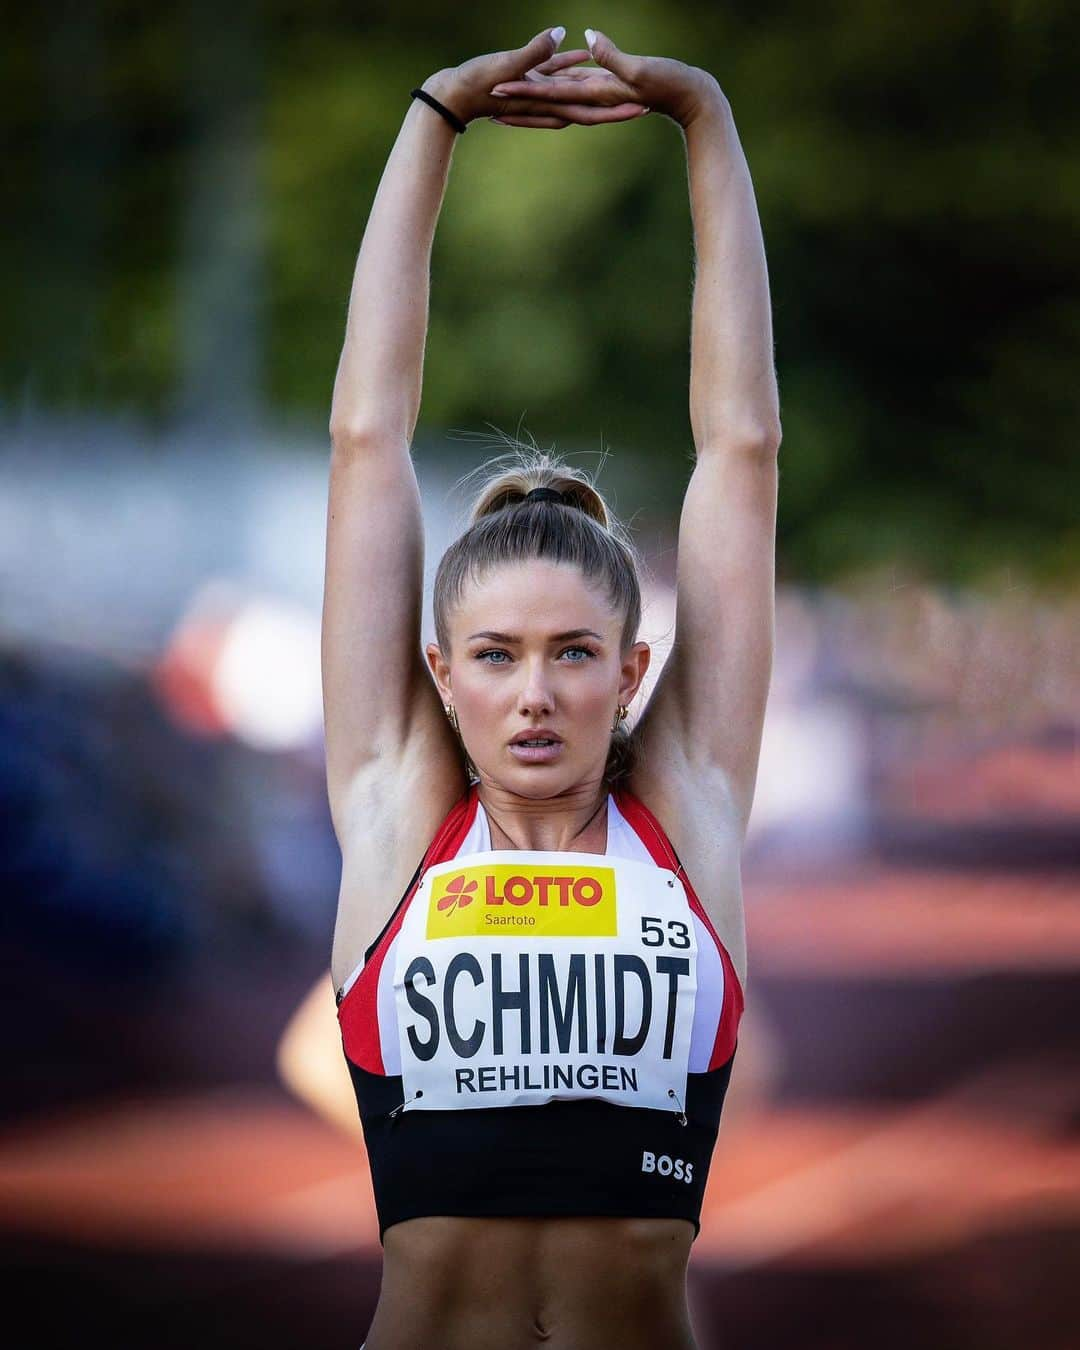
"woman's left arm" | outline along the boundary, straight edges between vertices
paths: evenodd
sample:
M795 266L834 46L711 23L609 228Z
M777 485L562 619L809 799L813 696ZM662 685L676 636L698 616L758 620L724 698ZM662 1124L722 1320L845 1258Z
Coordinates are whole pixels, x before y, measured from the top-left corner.
M752 805L773 654L778 452L781 436L766 259L752 182L727 99L711 76L704 75L700 95L684 119L696 259L691 341L690 418L698 458L685 495L679 530L676 626L672 649L637 729L649 763L662 778L667 769L699 781L725 780L744 832Z

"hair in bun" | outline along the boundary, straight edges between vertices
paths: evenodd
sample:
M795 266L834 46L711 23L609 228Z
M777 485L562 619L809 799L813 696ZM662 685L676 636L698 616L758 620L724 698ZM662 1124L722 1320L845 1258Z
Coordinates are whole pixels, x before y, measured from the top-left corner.
M473 504L470 519L470 525L490 514L503 510L510 506L543 504L544 499L529 500L529 493L538 488L551 489L561 494L563 500L555 505L566 505L581 511L606 529L611 529L612 519L602 495L581 472L540 451L538 457L525 464L511 464L499 470L497 461L492 461L496 468Z

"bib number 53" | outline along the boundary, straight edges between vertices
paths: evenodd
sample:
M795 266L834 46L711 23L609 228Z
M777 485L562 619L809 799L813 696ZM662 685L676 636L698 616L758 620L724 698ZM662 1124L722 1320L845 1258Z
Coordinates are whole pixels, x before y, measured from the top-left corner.
M658 917L641 916L641 942L648 947L657 947L665 944L677 949L688 949L691 945L689 928L686 923L676 919L670 919L665 922Z

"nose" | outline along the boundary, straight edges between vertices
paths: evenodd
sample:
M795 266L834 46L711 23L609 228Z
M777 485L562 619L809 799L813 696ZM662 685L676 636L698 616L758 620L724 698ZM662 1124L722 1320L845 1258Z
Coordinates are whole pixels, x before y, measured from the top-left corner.
M528 672L518 695L518 710L524 716L534 718L540 715L548 714L552 711L553 701L549 686L544 678L543 662L522 662L523 668Z

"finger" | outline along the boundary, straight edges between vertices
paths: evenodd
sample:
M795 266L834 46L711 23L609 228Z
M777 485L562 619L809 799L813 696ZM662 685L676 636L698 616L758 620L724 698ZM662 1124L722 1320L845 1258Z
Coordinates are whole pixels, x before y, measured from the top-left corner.
M558 52L548 60L541 63L534 68L542 74L550 74L569 66L575 65L591 59L590 53L585 49L577 49L572 51Z
M564 116L574 115L572 120L583 125L594 125L612 122L632 120L648 113L650 109L642 104L634 102L625 102L613 107L597 107L593 105L568 105L561 110Z
M585 29L586 41L592 56L598 65L611 71L628 84L633 85L636 80L641 58L620 51L612 40L599 30Z
M541 73L551 68L555 62L561 58L561 53L551 62L546 62L526 73L522 80L509 80L493 81L492 88L500 90L510 90L517 86L524 87L527 80L531 89L533 82L547 84L557 75L558 80L580 84L589 80L606 82L610 84L621 83L615 75L596 66L552 71L549 76Z
M550 116L546 117L512 117L508 118L492 117L491 121L499 125L532 128L561 129L571 124L567 120Z
M576 80L567 77L552 76L540 82L528 81L500 81L492 86L491 92L494 97L517 97L542 98L549 101L594 101L608 105L628 100L632 93L619 78L608 75L601 77L592 76Z
M510 113L500 116L492 116L489 120L505 125L536 126L547 126L562 119L565 124L592 125L613 122L632 120L649 112L649 108L637 103L624 103L611 108L598 108L591 105L561 105L560 110L561 118L546 117L539 114Z
M617 78L606 72L602 72L595 66L584 69L571 69L558 72L560 79L579 82L591 78L598 78L602 75L610 80Z
M550 69L552 62L547 62L526 73L523 81L511 81L511 83L527 87L530 91L538 85L545 85L554 75L541 73ZM563 71L558 77L564 80L570 81L583 78L580 72ZM498 87L502 88L506 82L501 82Z
M546 87L554 76L539 73L544 67L539 67L534 71L529 71L523 80L501 81L493 86L495 90L512 92L516 89L530 94L538 85ZM597 79L601 74L610 82L616 82L616 77L606 72L600 72L593 67L586 71L563 71L558 73L558 79L579 89L582 82L590 78Z
M542 62L551 59L565 34L565 30L560 28L542 30L524 47L515 51L504 52L493 65L498 79L508 79L523 78L526 72Z
M495 101L498 106L494 115L502 118L565 117L567 108L571 106L569 102L554 104L529 96L530 97L501 98Z

